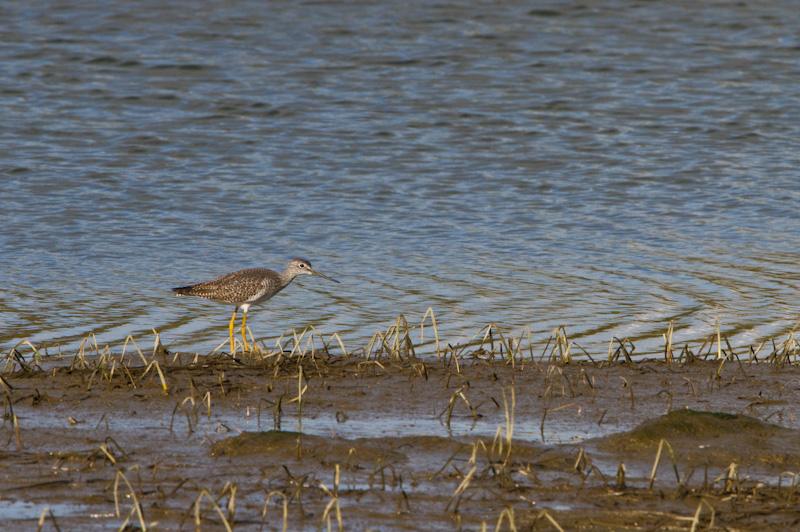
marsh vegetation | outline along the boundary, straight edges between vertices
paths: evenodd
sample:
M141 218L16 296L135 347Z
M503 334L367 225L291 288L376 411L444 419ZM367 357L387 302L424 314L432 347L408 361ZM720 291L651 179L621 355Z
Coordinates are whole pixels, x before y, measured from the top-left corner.
M422 522L428 530L739 530L786 529L800 521L800 424L794 408L800 398L800 378L794 334L761 346L733 349L717 325L703 346L673 345L671 327L665 327L663 352L641 356L627 339L614 339L603 356L583 352L561 327L536 345L528 333L512 337L490 324L464 345L450 345L440 338L430 310L417 327L403 317L361 349L349 349L339 336L324 337L315 329L291 331L269 346L255 340L252 351L201 355L178 352L162 345L157 333L145 350L132 337L115 347L102 347L89 337L74 354L24 341L0 359L3 419L0 429L0 508L10 530L418 530Z

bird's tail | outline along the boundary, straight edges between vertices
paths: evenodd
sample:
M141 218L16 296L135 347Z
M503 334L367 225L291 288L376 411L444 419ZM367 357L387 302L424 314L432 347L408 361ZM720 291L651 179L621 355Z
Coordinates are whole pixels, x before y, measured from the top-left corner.
M182 287L172 288L172 291L178 296L192 295L193 291L194 285L189 285L191 286L186 286Z

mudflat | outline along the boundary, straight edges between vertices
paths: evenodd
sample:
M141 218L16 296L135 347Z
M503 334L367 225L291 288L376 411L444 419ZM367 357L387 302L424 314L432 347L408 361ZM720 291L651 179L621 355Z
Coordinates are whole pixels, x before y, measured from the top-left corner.
M144 356L110 354L74 357L7 358L1 374L4 411L0 440L0 509L4 530L319 530L687 530L787 530L800 524L800 424L795 407L800 403L800 369L792 363L741 363L735 360L705 360L560 363L496 357L368 357L333 355L323 351L310 355L258 354L235 358L225 354L202 356L160 351Z

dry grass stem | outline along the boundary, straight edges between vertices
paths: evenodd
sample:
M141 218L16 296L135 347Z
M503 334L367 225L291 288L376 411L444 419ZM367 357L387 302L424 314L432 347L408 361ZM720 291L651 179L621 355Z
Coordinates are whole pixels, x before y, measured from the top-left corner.
M201 517L200 513L201 509L201 504L203 497L207 498L210 502L213 508L219 516L226 531L227 532L232 532L231 525L220 507L207 490L203 489L193 504L194 506L194 511L195 523L197 530L201 530Z

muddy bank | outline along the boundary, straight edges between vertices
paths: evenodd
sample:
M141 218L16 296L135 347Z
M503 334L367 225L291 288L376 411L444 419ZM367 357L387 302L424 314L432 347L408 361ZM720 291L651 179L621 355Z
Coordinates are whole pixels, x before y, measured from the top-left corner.
M790 365L693 362L684 365L655 362L563 365L474 359L445 364L434 359L368 360L357 357L261 357L236 360L224 355L204 357L161 353L139 360L114 355L91 359L43 359L34 364L7 366L3 376L4 417L0 433L0 509L9 530L32 530L44 514L43 530L105 530L128 526L161 530L225 530L283 530L317 530L320 526L353 530L478 530L483 526L523 530L575 530L688 530L698 509L701 529L707 529L713 513L715 529L753 530L769 526L784 530L800 520L800 495L794 487L800 467L800 427L795 410L800 394L800 369ZM660 447L660 460L654 478L651 473Z

